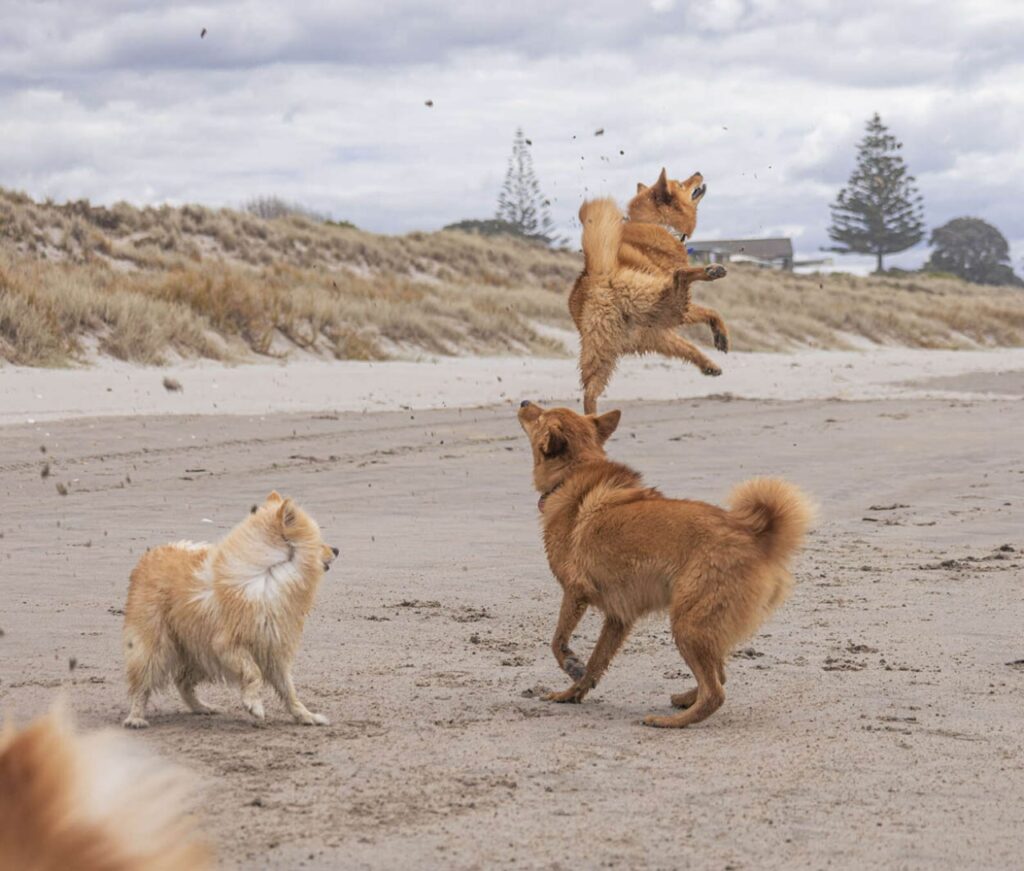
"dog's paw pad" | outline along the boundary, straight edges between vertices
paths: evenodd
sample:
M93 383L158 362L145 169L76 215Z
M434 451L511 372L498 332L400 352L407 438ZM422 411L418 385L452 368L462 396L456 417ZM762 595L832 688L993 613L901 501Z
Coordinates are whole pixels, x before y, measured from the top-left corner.
M714 345L717 350L723 353L729 353L729 341L727 335L720 333L715 333L714 338Z
M712 365L701 368L702 373L706 376L716 377L722 375L722 371L719 367Z
M722 278L727 274L726 270L723 266L716 264L706 266L705 271L706 276L713 280Z
M123 727L131 729L144 729L149 727L148 721L140 717L128 717L123 722Z

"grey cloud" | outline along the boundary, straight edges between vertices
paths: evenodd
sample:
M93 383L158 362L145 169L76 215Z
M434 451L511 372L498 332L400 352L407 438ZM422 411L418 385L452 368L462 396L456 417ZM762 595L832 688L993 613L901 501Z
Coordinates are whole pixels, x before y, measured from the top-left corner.
M581 197L609 192L625 200L638 180L651 180L663 164L678 175L700 168L710 179L701 227L728 235L791 230L804 253L827 243L828 203L849 175L865 119L876 109L905 143L905 154L924 192L930 226L959 214L980 214L1015 239L1024 239L1024 220L1015 209L1024 176L1019 157L1024 100L1019 88L1024 16L1014 2L893 3L868 15L861 0L706 0L657 11L650 5L529 0L504 5L469 2L350 2L343 5L237 1L191 6L105 1L22 3L0 14L0 109L5 119L0 182L42 196L235 204L257 193L277 193L381 231L429 229L459 218L491 215L513 129L522 124L531 135L538 172L561 228L570 234Z

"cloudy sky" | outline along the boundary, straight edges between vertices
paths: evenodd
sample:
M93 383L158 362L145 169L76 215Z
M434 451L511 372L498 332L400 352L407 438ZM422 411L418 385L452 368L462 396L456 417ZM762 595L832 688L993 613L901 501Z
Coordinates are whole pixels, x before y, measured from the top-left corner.
M255 195L275 193L383 233L436 228L454 220L492 215L514 132L521 125L532 140L536 168L556 221L569 234L581 198L600 193L627 199L639 179L651 183L663 164L677 177L700 169L709 182L698 237L791 234L800 255L813 256L827 243L828 204L849 175L864 123L875 110L905 144L904 154L922 189L929 228L962 214L994 222L1013 243L1016 269L1024 255L1024 0L679 0L485 3L480 0L340 0L334 3L258 0L192 4L119 0L0 0L0 185L55 199L86 197L97 202L238 204ZM915 266L928 254L924 245L890 261Z

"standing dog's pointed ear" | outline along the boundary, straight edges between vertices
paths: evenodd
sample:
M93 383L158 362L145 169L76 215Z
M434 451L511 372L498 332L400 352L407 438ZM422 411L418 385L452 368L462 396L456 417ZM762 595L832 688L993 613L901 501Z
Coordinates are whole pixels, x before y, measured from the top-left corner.
M282 528L286 529L294 524L296 520L295 508L294 504L290 498L283 500L277 511L277 518Z
M271 503L278 503L282 501L282 497L275 489L268 494L264 502Z
M654 196L656 200L666 202L670 199L669 184L666 169L663 167L657 181L653 187Z
M592 418L598 433L599 438L602 444L614 433L620 421L621 415L621 411L617 410L613 410Z
M553 428L549 428L547 432L540 438L538 446L542 454L546 457L554 457L564 452L568 448L568 443L564 436L558 431Z

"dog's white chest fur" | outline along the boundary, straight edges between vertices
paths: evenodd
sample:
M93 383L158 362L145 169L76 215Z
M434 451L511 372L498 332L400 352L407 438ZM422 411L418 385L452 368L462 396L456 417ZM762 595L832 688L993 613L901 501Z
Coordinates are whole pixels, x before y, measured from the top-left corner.
M284 595L293 584L301 580L301 574L298 567L291 561L278 564L239 582L239 586L247 599L274 603Z

